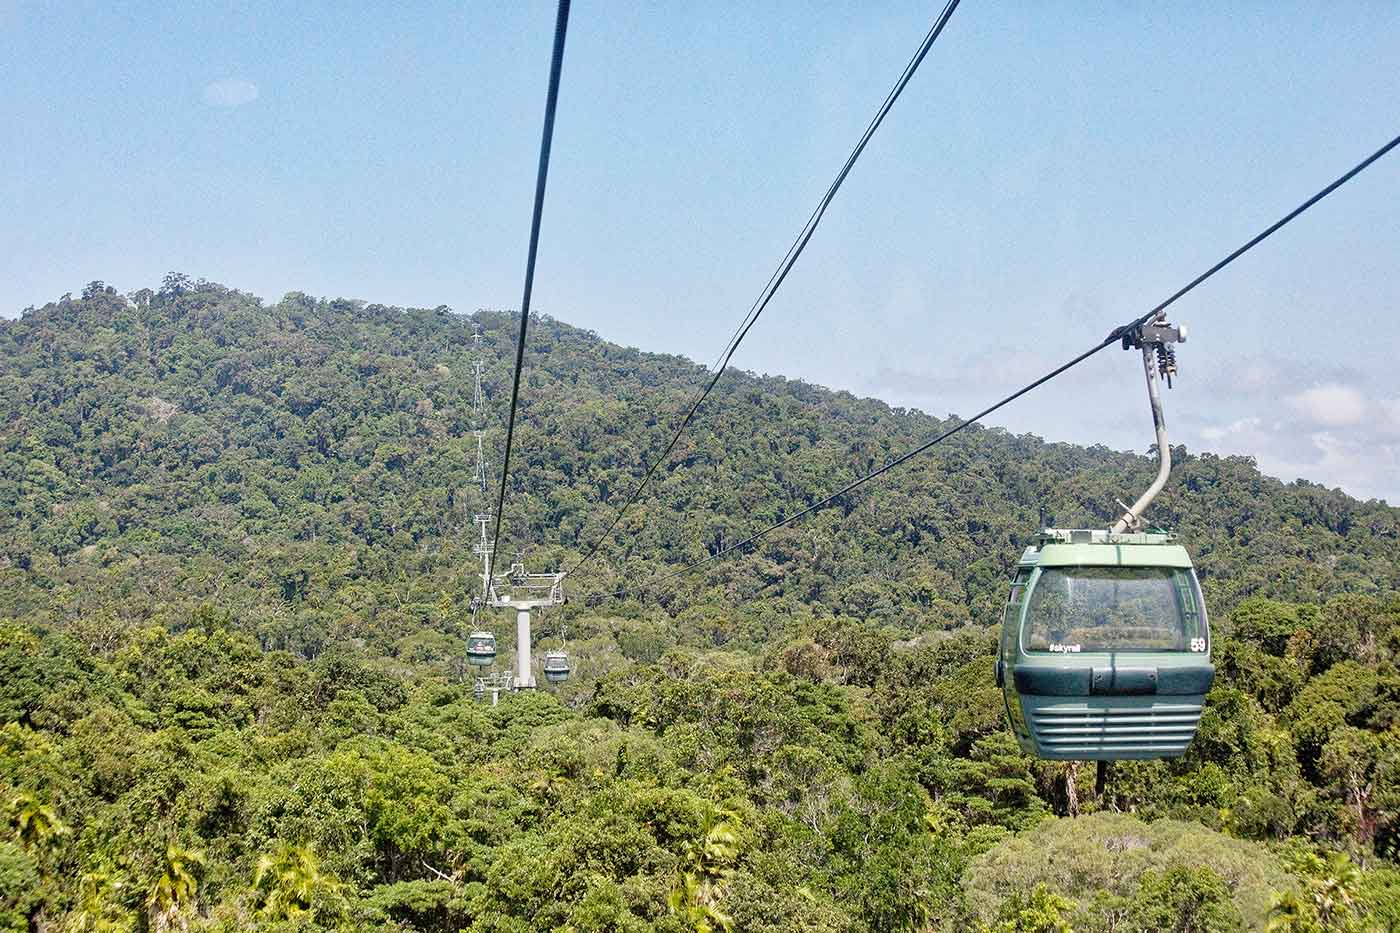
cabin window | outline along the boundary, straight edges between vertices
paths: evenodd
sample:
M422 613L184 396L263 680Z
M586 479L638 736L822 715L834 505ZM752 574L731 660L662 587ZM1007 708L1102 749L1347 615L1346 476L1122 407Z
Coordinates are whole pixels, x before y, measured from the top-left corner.
M1020 607L1024 589L1029 577L1029 571L1020 571L1016 576L1013 582L1005 609L1004 624L1008 626L1014 625L1016 621L1016 615Z
M1022 634L1025 651L1072 655L1084 652L1131 651L1205 653L1208 648L1189 571L1176 568L1136 567L1065 567L1044 569L1032 589Z
M1003 664L1009 668L1014 659L1017 628L1025 587L1030 577L1030 570L1020 570L1014 579L1004 613L1001 646Z

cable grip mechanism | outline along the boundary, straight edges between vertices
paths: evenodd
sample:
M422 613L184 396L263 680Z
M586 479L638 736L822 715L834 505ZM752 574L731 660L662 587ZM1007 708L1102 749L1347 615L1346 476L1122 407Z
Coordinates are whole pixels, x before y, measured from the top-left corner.
M1184 342L1186 338L1186 327L1166 323L1164 310L1150 320L1121 332L1122 349L1139 349L1142 355L1150 405L1153 418L1159 463L1157 474L1149 488L1129 507L1119 503L1125 510L1110 530L1115 533L1142 528L1142 515L1165 485L1171 469L1171 454L1161 400L1157 384L1158 376L1165 380L1169 387L1176 372L1176 360L1173 344Z
M1155 356L1158 374L1166 381L1168 387L1172 388L1172 380L1177 373L1176 354L1173 344L1186 342L1187 332L1186 325L1172 325L1166 322L1165 312L1161 312L1151 321L1124 331L1121 335L1121 345L1124 350L1150 348Z

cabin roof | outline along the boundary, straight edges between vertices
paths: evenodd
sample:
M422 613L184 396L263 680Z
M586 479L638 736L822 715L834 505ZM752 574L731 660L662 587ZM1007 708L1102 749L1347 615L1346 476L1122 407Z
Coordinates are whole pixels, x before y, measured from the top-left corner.
M1186 549L1177 543L1174 535L1163 533L1130 533L1116 534L1101 530L1045 529L1038 538L1036 543L1026 548L1017 564L1020 568L1078 566L1130 566L1188 568L1193 566Z

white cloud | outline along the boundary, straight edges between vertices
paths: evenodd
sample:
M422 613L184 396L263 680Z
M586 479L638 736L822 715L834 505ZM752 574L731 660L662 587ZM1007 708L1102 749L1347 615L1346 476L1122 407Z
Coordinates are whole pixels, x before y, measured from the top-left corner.
M1354 495L1400 501L1400 398L1379 397L1367 388L1367 377L1346 366L1263 355L1237 357L1208 377L1209 395L1184 419L1189 428L1177 436L1218 452L1253 455L1264 472L1289 480L1298 477L1340 486Z
M1253 455L1262 471L1288 481L1299 477L1339 486L1360 498L1379 497L1394 502L1400 499L1400 443L1400 399L1370 400L1359 389L1335 384L1315 387L1287 399L1288 406L1297 413L1298 418L1269 419L1250 417L1201 426L1193 433L1217 452Z
M1279 397L1301 384L1320 386L1329 384L1348 385L1364 382L1364 378L1351 367L1324 361L1290 358L1267 354L1241 354L1224 358L1205 375L1206 384L1217 394L1234 398Z
M203 89L202 98L205 104L215 107L228 109L238 107L251 102L259 97L259 89L254 83L242 79L225 79L212 82Z
M1297 413L1310 422L1323 427L1334 428L1358 425L1366 418L1368 405L1366 397L1354 387L1337 383L1328 383L1311 388L1289 398L1288 402Z
M1255 417L1247 417L1222 425L1205 427L1200 430L1200 436L1209 441L1214 442L1241 435L1248 435L1257 434L1262 426L1262 419Z
M1380 397L1369 390L1365 376L1340 366L1264 356L1238 357L1208 374L1202 383L1168 400L1168 422L1173 425L1172 439L1195 452L1207 450L1224 455L1242 454L1254 457L1262 471L1287 481L1300 478L1342 488L1353 496L1400 501L1400 398ZM1057 380L1055 387L991 420L1054 439L1138 449L1145 435L1140 397L1140 369L1129 386L1123 366L1082 367ZM951 359L945 369L924 369L896 364L880 366L864 387L896 404L914 404L938 416L969 404L980 405L1051 370L1061 362L1036 347L1008 346ZM1126 409L1116 403L1124 392L1131 393Z

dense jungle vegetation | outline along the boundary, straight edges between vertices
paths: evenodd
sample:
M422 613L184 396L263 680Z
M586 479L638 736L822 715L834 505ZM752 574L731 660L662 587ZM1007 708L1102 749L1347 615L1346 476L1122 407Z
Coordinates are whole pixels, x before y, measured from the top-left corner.
M516 320L509 313L409 310L291 294L272 307L236 290L171 274L158 290L122 295L101 283L0 324L0 929L93 931L274 929L676 931L1400 929L1400 509L1261 475L1249 459L1174 450L1180 464L1151 517L1181 533L1196 557L1216 631L1217 680L1191 752L1178 762L1115 763L1100 794L1092 766L1029 760L1007 731L991 664L1009 568L1038 524L1101 525L1154 471L1148 457L978 428L748 552L624 600L589 599L706 555L886 461L950 422L798 382L736 373L725 379L674 460L587 571L569 581L570 605L543 615L538 650L567 640L576 676L561 688L478 704L462 658L477 570L471 515L489 508L474 480L472 325L488 362L488 448L498 458ZM682 358L642 353L546 318L532 326L503 546L537 569L577 558L662 444L703 370ZM481 617L509 644L510 619Z

